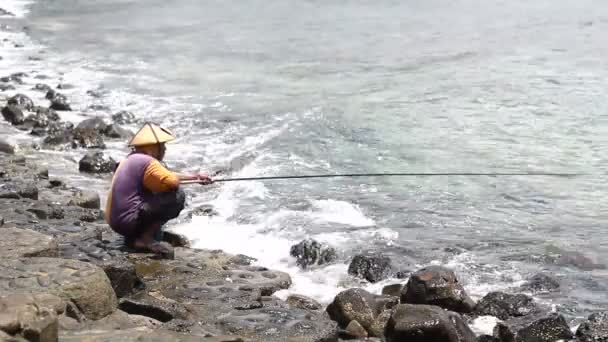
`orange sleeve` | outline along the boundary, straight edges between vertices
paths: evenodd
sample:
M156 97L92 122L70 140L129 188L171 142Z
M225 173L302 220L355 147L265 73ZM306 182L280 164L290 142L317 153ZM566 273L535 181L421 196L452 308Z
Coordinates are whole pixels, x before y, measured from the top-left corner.
M160 164L157 160L152 160L146 168L144 174L143 183L144 187L150 191L155 192L164 192L176 189L179 187L179 177L174 173L170 171Z

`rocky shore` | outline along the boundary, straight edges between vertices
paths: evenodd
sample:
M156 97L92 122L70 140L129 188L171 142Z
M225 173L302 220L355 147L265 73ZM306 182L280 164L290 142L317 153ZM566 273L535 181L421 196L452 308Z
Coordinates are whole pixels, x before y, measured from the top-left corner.
M53 87L40 82L31 89L42 93L47 103L37 103L17 91L27 73L18 72L0 76L1 125L17 132L26 132L41 142L24 147L0 139L0 341L319 341L436 341L459 342L482 341L608 341L608 312L594 314L574 329L563 315L522 293L491 292L477 302L470 298L453 271L443 266L429 266L412 272L393 266L389 258L377 255L356 255L350 261L349 274L371 283L392 277L402 281L385 287L380 294L373 294L357 287L340 292L328 306L304 296L291 294L285 301L272 295L291 286L291 276L255 264L255 260L245 255L231 255L219 250L193 250L185 237L167 231L163 238L176 247L174 256L165 260L150 254L134 253L124 246L122 239L105 224L99 193L70 186L70 179L58 179L42 166L26 159L27 151L79 149L89 151L77 164L81 173L109 178L116 162L103 153L107 140L128 138L132 133L120 126L137 122L137 117L129 112L117 112L110 123L101 118L91 118L76 124L62 120L62 113L72 110L68 97L61 93L62 86ZM337 251L312 240L306 240L292 247L291 255L303 269L336 262ZM549 275L538 274L523 287L528 292L554 291L560 284ZM477 334L470 328L473 321L487 316L496 317L497 323L489 335ZM212 209L202 208L197 212L204 214Z

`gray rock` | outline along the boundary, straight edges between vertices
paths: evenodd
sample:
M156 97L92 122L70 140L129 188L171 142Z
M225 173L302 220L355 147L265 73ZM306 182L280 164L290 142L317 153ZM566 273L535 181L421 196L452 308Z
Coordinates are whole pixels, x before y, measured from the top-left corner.
M313 299L305 296L299 295L293 295L289 296L286 300L287 304L292 308L296 308L300 309L316 311L322 309L322 305Z
M436 305L455 312L468 313L473 311L475 304L458 281L453 271L447 268L439 266L431 266L422 269L412 274L407 284L404 288L401 295L401 303L416 304L423 304Z
M403 284L392 284L384 287L383 288L381 293L384 295L392 296L396 297L400 297L404 286Z
M334 248L326 246L312 239L306 239L295 245L290 248L290 255L296 259L296 263L302 268L306 268L313 265L322 265L330 263L337 259L337 254Z
M476 342L476 336L457 313L446 311L437 306L429 305L422 305L400 304L394 310L386 326L386 338L387 342L396 342L400 341L417 342L429 341L440 342Z
M51 87L46 84L39 83L35 85L34 90L41 91L45 93L49 93L47 92L52 89Z
M78 128L73 131L72 144L72 148L76 148L99 149L105 149L106 147L103 137L100 132L92 129L84 129Z
M82 172L98 174L105 173L110 173L114 171L117 165L116 161L110 157L105 156L103 152L94 152L88 153L79 161L79 171Z
M24 258L18 259L0 260L0 272L3 276L0 280L0 293L39 293L43 291L57 296L68 302L72 303L89 319L100 319L110 314L116 309L117 303L116 296L105 273L99 268L91 264L77 261L51 258Z
M108 125L99 117L93 117L95 118L86 119L79 123L76 127L76 129L85 130L93 130L99 132L103 132L107 129Z
M45 145L55 146L60 145L71 144L73 140L74 135L73 126L71 123L59 122L54 122L49 124L47 131L47 136L43 141Z
M4 107L3 107L1 112L5 120L9 122L13 125L18 125L23 123L25 119L25 117L22 111L18 106L12 105L8 105Z
M0 199L12 199L27 198L37 200L39 195L38 188L30 183L26 183L14 182L12 183L6 183L0 186Z
M601 312L595 313L589 316L586 321L582 322L577 329L575 336L579 342L589 342L608 341L608 311Z
M16 148L16 146L15 145L1 139L0 140L0 152L8 154L15 154Z
M249 341L237 336L221 336L207 337L200 335L187 335L174 332L153 329L143 327L121 330L92 330L61 332L60 339L63 342L79 342L83 341L92 342L105 342L109 341L132 342L150 341L175 342L244 342Z
M103 132L104 135L110 138L119 139L125 139L130 138L135 134L129 130L123 128L116 124L109 124Z
M362 327L358 321L354 320L349 323L345 329L345 331L346 335L350 338L364 338L368 337L368 334L366 330Z
M524 284L522 285L522 289L537 292L549 292L554 291L559 289L560 285L558 281L554 278L548 275L542 273L538 273L531 278Z
M72 110L68 100L66 96L62 94L52 91L54 90L49 90L47 93L46 97L51 101L51 104L49 108L52 109L62 111L70 111Z
M367 332L369 336L375 337L379 337L383 336L384 327L390 315L388 310L382 305L378 305L376 296L362 289L354 288L341 292L335 297L333 302L329 305L326 310L330 318L338 323L341 328L346 328L351 321L356 320Z
M498 338L502 341L529 342L554 342L558 340L567 340L571 339L575 336L570 329L565 319L562 315L556 313L552 313L542 318L533 320L531 324L529 319L525 321L522 328L519 322L516 324L509 322L499 322L494 329L494 336Z
M30 111L34 108L34 104L32 100L28 97L22 94L18 94L8 99L8 106L12 105L16 106L20 109L23 110Z
M510 317L514 317L525 316L539 311L539 309L534 302L532 298L523 294L509 294L501 292L490 292L479 301L476 306L474 312L478 315L485 315L494 316L502 320L506 320Z
M80 191L69 201L68 205L74 205L82 208L91 209L100 209L100 199L99 195L95 192L84 191Z
M57 315L62 313L65 309L65 303L59 298L55 296L47 294L23 294L4 294L0 296L0 331L10 336L22 338L28 341L57 341L58 337L58 324Z
M374 256L356 255L351 262L348 269L348 274L365 279L373 283L386 279L391 276L392 268L390 258L381 256Z
M130 124L135 122L135 116L136 115L131 112L125 111L121 111L112 115L112 120L117 124L121 125Z
M15 228L2 228L0 231L2 235L0 242L0 259L4 260L16 258L29 257L58 257L58 248L57 241L51 237L34 231Z

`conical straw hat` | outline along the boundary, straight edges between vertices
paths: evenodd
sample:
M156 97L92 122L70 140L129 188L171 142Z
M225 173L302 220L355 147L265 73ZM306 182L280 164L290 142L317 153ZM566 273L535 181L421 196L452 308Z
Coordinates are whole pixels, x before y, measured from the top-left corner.
M128 145L131 146L142 146L158 144L168 142L174 140L175 138L172 133L168 130L161 127L155 124L148 122L137 132L131 140Z

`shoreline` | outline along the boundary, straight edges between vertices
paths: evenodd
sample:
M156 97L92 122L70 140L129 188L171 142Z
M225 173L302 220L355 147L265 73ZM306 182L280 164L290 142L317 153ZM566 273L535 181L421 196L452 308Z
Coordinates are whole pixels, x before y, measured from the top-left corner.
M52 135L62 143L46 147L56 148L75 144L78 153L97 151L101 141L113 141L105 129L92 128L91 118L79 133L58 120L52 120L48 106L33 98L31 107L25 99L16 104L23 113L23 122L8 127L4 116L0 128L9 136L18 135L24 146L13 153L0 153L0 160L6 172L1 196L0 229L7 229L9 242L25 242L0 262L0 267L9 270L22 269L2 289L1 300L14 310L33 310L35 319L22 326L46 324L37 332L40 336L55 331L61 340L77 340L84 334L112 338L127 335L134 340L139 336L161 335L170 340L184 339L183 333L203 339L207 335L223 336L232 335L257 340L329 341L375 336L380 340L396 332L394 322L412 320L421 324L429 320L397 311L405 305L431 304L449 310L449 317L433 309L428 315L442 322L441 331L457 330L472 340L471 332L464 328L450 325L445 319L472 324L472 318L483 317L468 296L458 297L457 279L445 269L417 270L430 279L421 278L421 283L439 281L440 285L451 290L449 297L461 304L452 306L419 293L414 299L407 297L406 279L392 287L393 292L380 295L349 289L343 292L326 308L312 299L296 295L281 301L272 294L289 287L291 280L288 274L252 265L252 258L242 255L231 255L220 251L196 250L182 247L187 244L183 237L172 235L177 248L175 260L159 260L150 255L131 253L119 244L121 239L103 223L104 193L95 195L71 186L72 180L69 176L52 177L34 154L46 154L44 148L31 148L29 132L40 128L40 141ZM487 312L505 316L506 329L516 334L545 317L550 310L532 307L528 299L504 297L493 300ZM2 82L16 87L0 94L1 107L5 108L10 97L4 98L3 94L17 94L20 85L17 74L28 70L12 70L9 82ZM41 266L36 260L52 266L45 276L58 283L58 287L47 285L34 275ZM107 174L83 174L84 183L95 180L98 185L110 184ZM78 282L89 284L93 288L91 294L74 293L69 287ZM365 317L355 316L347 309L349 305L359 306ZM565 334L564 320L556 318L550 322ZM20 278L36 279L37 284L13 285ZM25 296L22 291L51 296L43 299ZM501 312L505 304L516 307L515 311ZM49 84L58 84L62 80L42 79ZM438 275L452 279L444 283L436 279ZM58 109L59 117L74 115ZM366 265L360 275L377 266ZM495 338L502 338L501 331L494 331ZM237 337L219 337L227 342ZM69 269L77 269L77 277L70 273ZM407 307L414 312L422 307ZM24 334L26 330L20 330L15 335ZM67 267L64 260L73 260ZM544 279L543 287L551 281Z

